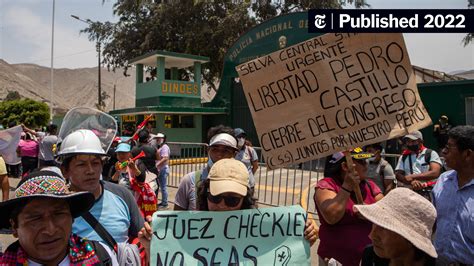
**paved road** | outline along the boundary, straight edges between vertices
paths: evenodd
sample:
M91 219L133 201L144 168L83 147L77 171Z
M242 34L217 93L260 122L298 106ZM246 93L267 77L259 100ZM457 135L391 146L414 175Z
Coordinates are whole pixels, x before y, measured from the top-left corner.
M256 189L257 187L257 196L266 202L276 205L291 205L299 203L299 199L301 194L305 197L304 193L308 193L311 200L312 198L312 191L315 189L309 189L310 185L316 183L316 176L310 176L315 175L302 170L302 176L307 178L302 178L298 175L293 179L294 173L291 173L292 170L282 170L270 171L266 173L266 169L262 168L259 170L262 171L266 174L257 180ZM188 172L199 168L201 166L197 165L193 166L182 167L179 171L175 170L175 172L170 178L170 182L172 186L177 186L177 181L181 175ZM13 236L8 234L0 234L0 243L3 250L16 239ZM316 252L319 241L319 239L311 249L311 265L318 265L318 262ZM173 203L177 189L176 187L169 187L170 210L173 208ZM10 197L13 197L13 191L20 179L10 179L10 186L11 188ZM301 180L308 180L302 184Z

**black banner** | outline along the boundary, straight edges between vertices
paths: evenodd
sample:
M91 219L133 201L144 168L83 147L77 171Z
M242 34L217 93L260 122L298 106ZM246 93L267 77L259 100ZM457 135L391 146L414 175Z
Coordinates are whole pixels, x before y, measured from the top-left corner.
M317 10L313 9L308 11L308 32L313 33L344 33L348 32L369 33L463 33L474 32L474 10L464 9L446 9L442 10L426 9L400 9L396 10L380 9L361 10L357 9L346 10L324 9Z

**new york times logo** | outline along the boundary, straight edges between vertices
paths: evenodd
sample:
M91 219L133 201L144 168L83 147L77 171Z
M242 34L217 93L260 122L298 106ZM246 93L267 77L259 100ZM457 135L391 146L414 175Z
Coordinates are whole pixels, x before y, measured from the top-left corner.
M314 26L319 29L324 29L326 25L325 18L326 20L326 15L324 14L322 15L315 15L314 18Z
M343 32L435 32L465 33L474 31L474 10L463 9L451 10L431 10L421 9L419 10L310 10L308 13L308 24L310 33Z

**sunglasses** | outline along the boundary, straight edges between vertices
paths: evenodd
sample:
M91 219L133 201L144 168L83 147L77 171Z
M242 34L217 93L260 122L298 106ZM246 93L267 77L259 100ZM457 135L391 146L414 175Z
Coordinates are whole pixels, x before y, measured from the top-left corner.
M243 197L233 196L223 196L221 195L213 196L209 191L207 197L209 201L215 204L219 204L223 199L224 201L226 206L231 207L236 207L240 202L242 198Z

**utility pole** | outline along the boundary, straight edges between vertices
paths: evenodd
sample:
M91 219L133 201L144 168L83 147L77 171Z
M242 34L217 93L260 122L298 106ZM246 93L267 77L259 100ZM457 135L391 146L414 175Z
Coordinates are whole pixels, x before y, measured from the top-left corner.
M53 100L54 82L54 37L55 7L55 0L53 0L52 17L52 28L51 47L51 55L50 84L50 124L54 123L53 122L54 114L53 106L54 102Z
M98 53L98 108L101 109L102 109L102 99L101 92L102 94L101 85L101 61L100 57L101 51L100 37L98 33L97 32L96 41L96 49ZM94 22L89 19L84 20L75 15L71 15L71 17L75 19L88 24L90 25L94 24L92 23Z
M113 94L113 109L114 111L116 107L115 102L116 104L116 83L114 83Z

